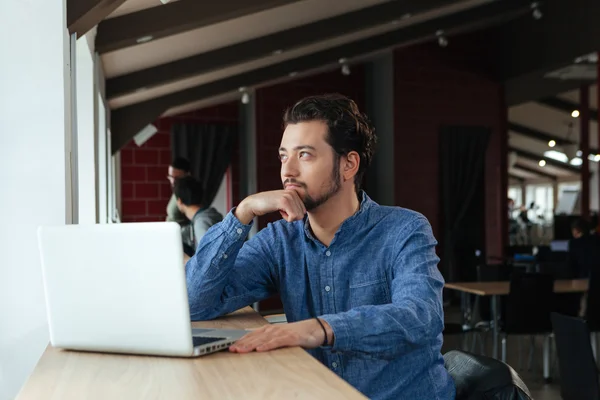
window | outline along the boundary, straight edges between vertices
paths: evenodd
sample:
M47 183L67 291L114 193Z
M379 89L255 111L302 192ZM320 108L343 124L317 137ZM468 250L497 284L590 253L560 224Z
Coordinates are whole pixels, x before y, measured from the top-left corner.
M528 216L531 221L536 221L541 223L545 222L549 222L553 220L554 208L554 192L552 184L541 184L539 185L528 185L526 188L526 207L529 209ZM529 207L533 204L533 207Z

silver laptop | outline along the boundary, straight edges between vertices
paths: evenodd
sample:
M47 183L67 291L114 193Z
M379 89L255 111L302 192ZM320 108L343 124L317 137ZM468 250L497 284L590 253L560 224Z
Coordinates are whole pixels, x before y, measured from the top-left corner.
M247 332L243 330L191 329L180 229L179 224L172 222L92 225L72 225L38 228L38 240L42 266L51 344L58 348L87 351L185 357L193 357L224 350Z

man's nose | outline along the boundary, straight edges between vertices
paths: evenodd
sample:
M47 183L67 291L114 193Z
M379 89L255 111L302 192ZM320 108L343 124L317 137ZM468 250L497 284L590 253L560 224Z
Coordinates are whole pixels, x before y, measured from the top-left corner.
M298 161L291 157L288 160L282 164L281 170L281 174L283 178L297 177L299 173L298 165Z

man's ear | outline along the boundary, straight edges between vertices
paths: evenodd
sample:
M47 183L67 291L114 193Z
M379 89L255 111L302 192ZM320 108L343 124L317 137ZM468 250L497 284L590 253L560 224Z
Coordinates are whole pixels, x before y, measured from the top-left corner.
M360 158L359 154L355 151L350 151L346 156L342 157L341 161L342 163L341 167L342 175L345 181L349 180L354 179L354 177L358 172L360 164Z

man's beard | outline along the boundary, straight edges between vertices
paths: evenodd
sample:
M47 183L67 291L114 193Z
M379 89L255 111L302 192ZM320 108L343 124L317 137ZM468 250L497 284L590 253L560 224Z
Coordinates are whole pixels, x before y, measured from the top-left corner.
M284 182L284 186L289 183L296 184L304 188L305 195L301 197L307 211L311 211L315 209L326 202L341 190L341 185L339 173L340 171L339 162L338 158L334 163L331 178L331 183L326 193L322 194L318 197L314 198L308 194L308 190L306 184L297 181L293 179L286 179Z

